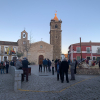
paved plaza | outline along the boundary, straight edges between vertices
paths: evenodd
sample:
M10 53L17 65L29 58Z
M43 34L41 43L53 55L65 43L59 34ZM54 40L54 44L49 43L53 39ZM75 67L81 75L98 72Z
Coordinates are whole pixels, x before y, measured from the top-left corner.
M29 75L29 80L27 83L26 81L22 82L22 88L20 89L16 92L12 91L14 90L13 79L11 75L9 74L0 74L0 100L100 100L100 76L96 75L76 75L76 80L74 81L69 81L69 83L68 84L65 80L62 84L59 80L58 82L56 76L56 72L53 76L51 72L43 72L45 71L39 72L38 70L38 66L36 65L30 65L31 69L31 75ZM70 80L70 76L69 74L69 78Z

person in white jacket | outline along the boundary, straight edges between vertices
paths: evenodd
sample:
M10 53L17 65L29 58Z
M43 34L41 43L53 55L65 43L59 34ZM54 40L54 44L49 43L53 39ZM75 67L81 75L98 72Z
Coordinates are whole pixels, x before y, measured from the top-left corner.
M54 71L55 63L53 59L51 64L52 68L52 75L54 75Z

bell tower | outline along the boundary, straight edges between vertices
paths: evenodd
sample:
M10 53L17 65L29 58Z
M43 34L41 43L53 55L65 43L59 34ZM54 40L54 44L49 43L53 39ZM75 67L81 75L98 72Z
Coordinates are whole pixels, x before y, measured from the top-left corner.
M61 24L62 22L60 18L60 21L57 17L57 13L55 13L55 16L52 20L51 18L50 27L50 44L53 45L53 57L54 61L56 59L61 59L61 32L62 32L61 28Z

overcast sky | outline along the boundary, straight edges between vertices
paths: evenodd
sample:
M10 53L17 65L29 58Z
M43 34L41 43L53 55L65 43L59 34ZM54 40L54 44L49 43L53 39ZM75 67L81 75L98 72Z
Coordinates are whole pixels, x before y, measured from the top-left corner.
M45 42L50 43L50 33L49 35L50 29L50 21L53 17L54 19L55 9L57 12L57 16L60 21L61 18L62 22L61 28L62 30L62 53L67 53L69 45L80 42L80 36L82 40L82 42L89 42L90 40L93 42L100 42L100 0L0 0L0 40L5 41L12 41L17 42L17 41L20 37L21 33L24 29L25 26L25 29L28 33L29 34L31 33L33 37L33 41L36 42L41 41L41 38L43 38L42 40Z

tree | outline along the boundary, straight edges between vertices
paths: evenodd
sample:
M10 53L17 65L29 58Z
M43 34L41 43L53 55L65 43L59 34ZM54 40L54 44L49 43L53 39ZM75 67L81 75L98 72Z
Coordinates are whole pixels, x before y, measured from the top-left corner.
M33 42L32 41L32 37L33 39L31 32L30 33L30 40L24 43L23 46L23 51L26 52L27 58L28 60L28 53L30 49Z
M17 52L17 57L19 58L23 56L23 53Z

